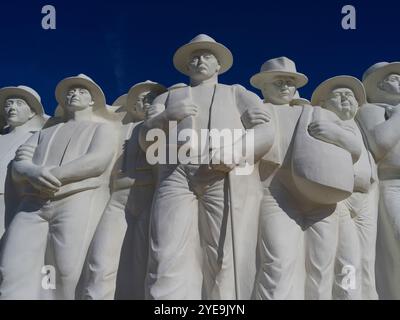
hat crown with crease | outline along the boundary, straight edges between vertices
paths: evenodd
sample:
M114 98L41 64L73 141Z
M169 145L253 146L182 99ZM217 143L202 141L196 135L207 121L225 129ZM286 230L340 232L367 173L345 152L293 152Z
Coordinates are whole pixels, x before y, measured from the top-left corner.
M396 74L400 74L400 62L379 62L374 64L365 71L363 75L362 80L366 90L369 102L381 102L379 101L375 101L375 99L380 99L375 95L380 90L378 83L384 79L388 75L393 73Z
M265 81L271 81L274 77L279 76L284 76L293 78L297 89L303 86L308 83L308 78L303 74L298 72L296 66L295 62L288 58L283 56L283 57L274 58L269 60L261 65L260 72L256 74L251 77L250 82L255 88L261 89Z
M383 62L379 62L374 64L367 69L364 73L362 79L363 81L372 74L376 71L384 67L389 65L389 62L385 62L387 61Z
M200 34L195 37L188 43L180 47L175 53L173 58L173 62L176 69L182 73L188 75L187 65L189 60L192 53L198 50L208 50L212 52L216 57L220 65L219 75L223 73L230 69L233 63L233 57L231 51L226 47L220 43L216 42L213 38L205 34Z
M74 77L69 77L64 79L59 82L56 88L55 93L58 104L64 105L66 95L69 90L74 87L83 87L87 89L90 93L95 104L94 107L97 108L105 108L106 102L104 94L102 90L91 78L84 74L80 74Z
M149 91L153 92L157 96L167 91L167 88L160 84L156 82L154 82L150 80L146 80L146 81L138 83L132 86L128 92L126 100L126 106L124 107L130 108L134 106L139 95L144 92Z
M360 107L366 103L366 95L364 87L360 80L352 76L344 75L340 75L328 79L322 82L314 91L312 95L311 102L312 106L321 106L323 103L335 89L344 88L350 89L353 93Z
M297 73L297 71L295 63L290 59L286 57L281 57L277 58L271 59L265 62L261 67L260 72L281 71Z

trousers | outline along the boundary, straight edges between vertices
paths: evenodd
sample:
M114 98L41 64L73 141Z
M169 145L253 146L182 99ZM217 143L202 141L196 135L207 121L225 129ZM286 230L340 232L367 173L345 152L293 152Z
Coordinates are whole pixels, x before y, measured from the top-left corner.
M109 196L108 186L99 188L83 191L64 198L51 200L30 196L23 198L15 216L5 234L0 255L0 273L2 280L0 285L1 299L74 299L76 287L78 283L87 252L94 233ZM44 267L49 267L55 271L44 275ZM54 282L54 287L45 286L45 281Z
M227 174L209 169L204 165L178 165L160 166L159 184L156 191L152 210L150 234L149 266L146 284L147 296L151 299L235 299L235 282L232 255L232 237L229 225L229 210Z
M150 213L154 189L153 185L135 186L131 188L116 190L111 196L95 234L88 256L88 267L83 295L84 299L104 300L121 299L144 299L144 281L147 270L149 227Z
M297 201L283 185L278 182L264 189L264 193L261 204L258 250L259 261L257 274L254 288L253 297L258 300L319 299L331 299L332 295L333 275L338 233L338 221L337 216L334 212L335 208L327 207L316 208L311 214L305 215L299 208Z

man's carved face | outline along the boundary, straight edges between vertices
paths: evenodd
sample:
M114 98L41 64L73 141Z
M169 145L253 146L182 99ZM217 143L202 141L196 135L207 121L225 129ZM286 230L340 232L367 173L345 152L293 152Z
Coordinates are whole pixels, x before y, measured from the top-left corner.
M134 110L141 116L144 116L147 108L151 105L156 96L157 95L153 92L148 90L143 92L138 95L136 102L134 106Z
M4 108L6 121L12 127L16 127L24 124L35 115L35 112L32 110L24 99L14 97L16 98L9 98L6 100Z
M287 104L292 101L294 96L296 92L296 87L293 78L286 76L278 76L273 78L273 81L265 82L262 88L262 92L265 99L274 104L278 105Z
M72 110L82 110L88 108L93 105L94 102L93 102L91 94L86 88L80 87L74 87L67 91L66 98L66 104L65 102L66 107Z
M327 109L333 112L342 120L348 120L353 119L357 111L359 105L354 93L351 89L347 88L339 88L332 90L327 99L322 103L322 107Z
M392 73L394 74L390 74L386 77L378 84L379 88L389 94L394 95L400 95L400 74L398 74Z
M207 50L197 50L191 54L190 58L188 62L188 66L189 76L194 79L199 81L203 81L209 79L219 72L220 68L220 64L215 56L211 51Z

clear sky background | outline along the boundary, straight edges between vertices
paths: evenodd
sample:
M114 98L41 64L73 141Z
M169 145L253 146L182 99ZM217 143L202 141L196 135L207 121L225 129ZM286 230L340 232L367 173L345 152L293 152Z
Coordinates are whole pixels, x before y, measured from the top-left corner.
M330 0L322 1L301 0L297 1L242 0L241 4L235 1L219 0L143 0L139 1L117 0L94 1L84 0L45 0L5 0L0 3L0 27L1 39L0 62L0 86L25 84L39 91L48 114L52 114L55 107L54 88L61 79L83 73L93 78L103 89L109 105L120 95L127 92L134 83L150 79L168 86L180 82L186 82L187 78L175 70L172 63L172 57L176 49L200 33L206 33L230 48L234 56L234 64L231 70L220 77L220 82L228 84L238 83L260 94L256 89L252 89L249 79L260 67L265 60L284 55L296 61L298 70L310 78L310 83L299 91L307 99L319 83L332 76L346 74L361 77L366 68L377 61L400 61L400 1L381 0L347 1ZM41 26L41 9L46 3L56 7L57 30L43 30ZM342 15L341 8L347 4L355 5L357 15L357 30L343 30L341 26Z

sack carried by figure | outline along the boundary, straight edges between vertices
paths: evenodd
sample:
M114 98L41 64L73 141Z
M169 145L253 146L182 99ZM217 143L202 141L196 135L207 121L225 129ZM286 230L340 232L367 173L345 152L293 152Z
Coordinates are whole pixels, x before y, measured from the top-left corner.
M347 198L352 194L354 186L354 169L351 155L347 150L335 145L315 138L310 135L308 131L308 127L311 122L322 120L335 121L341 121L336 114L328 110L318 107L304 106L303 111L298 122L294 140L292 159L292 171L294 183L302 195L313 202L321 204L334 204Z

